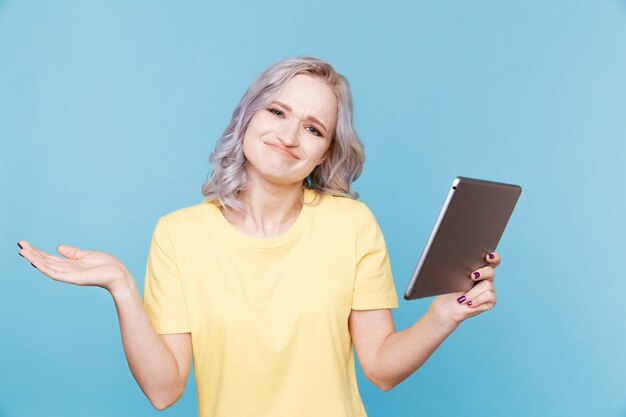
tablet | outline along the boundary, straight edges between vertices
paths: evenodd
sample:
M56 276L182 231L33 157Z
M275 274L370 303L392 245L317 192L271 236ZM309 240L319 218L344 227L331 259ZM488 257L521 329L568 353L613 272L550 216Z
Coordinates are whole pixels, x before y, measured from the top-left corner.
M520 186L516 185L462 177L456 177L453 182L404 295L405 300L410 300L454 292L466 292L476 283L469 277L472 272L488 264L485 258L487 253L495 251L522 190Z

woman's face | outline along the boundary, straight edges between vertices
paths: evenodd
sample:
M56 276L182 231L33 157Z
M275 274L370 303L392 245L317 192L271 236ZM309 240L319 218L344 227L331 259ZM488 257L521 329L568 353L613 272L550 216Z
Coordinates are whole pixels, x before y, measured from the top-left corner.
M336 96L323 79L307 75L296 75L284 86L272 103L255 113L249 123L243 142L244 154L247 160L247 173L253 184L264 180L277 184L300 184L313 170L318 165L324 161L334 132L338 110Z

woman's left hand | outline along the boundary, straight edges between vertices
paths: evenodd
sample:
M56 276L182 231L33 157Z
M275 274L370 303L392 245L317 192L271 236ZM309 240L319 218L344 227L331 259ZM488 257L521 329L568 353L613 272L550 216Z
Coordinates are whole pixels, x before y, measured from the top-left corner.
M469 318L477 315L485 311L491 310L496 305L496 293L494 285L495 269L500 263L501 259L497 252L491 252L485 256L488 265L473 271L469 278L478 283L465 293L454 293L437 296L433 301L429 309L442 324L455 329L460 323Z

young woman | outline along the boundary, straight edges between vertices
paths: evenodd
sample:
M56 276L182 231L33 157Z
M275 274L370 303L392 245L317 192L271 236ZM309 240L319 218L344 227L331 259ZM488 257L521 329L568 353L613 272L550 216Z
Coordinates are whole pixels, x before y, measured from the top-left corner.
M495 306L494 269L501 261L497 253L485 254L486 265L467 278L479 281L469 292L437 296L424 316L408 329L396 332L390 309L398 306L384 239L372 212L357 199L351 184L359 176L364 160L363 146L353 129L351 95L347 80L326 63L315 58L301 57L277 62L255 80L244 95L211 157L214 171L202 190L206 201L159 217L153 234L146 271L143 303L130 272L113 255L62 245L56 247L62 258L50 255L21 240L19 253L50 278L75 284L101 286L110 292L115 302L128 364L137 382L154 407L163 410L177 401L184 390L193 353L200 416L366 416L356 384L353 349L367 378L382 390L389 390L411 375L463 321Z

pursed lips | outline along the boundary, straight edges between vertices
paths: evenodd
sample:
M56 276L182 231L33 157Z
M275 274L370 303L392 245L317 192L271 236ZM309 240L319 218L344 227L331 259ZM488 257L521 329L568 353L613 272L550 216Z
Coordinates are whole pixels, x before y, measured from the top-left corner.
M266 142L266 145L273 147L279 150L283 153L285 153L295 159L299 159L298 157L289 150L286 148L280 145L275 144Z

